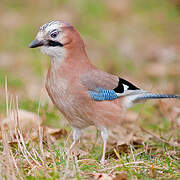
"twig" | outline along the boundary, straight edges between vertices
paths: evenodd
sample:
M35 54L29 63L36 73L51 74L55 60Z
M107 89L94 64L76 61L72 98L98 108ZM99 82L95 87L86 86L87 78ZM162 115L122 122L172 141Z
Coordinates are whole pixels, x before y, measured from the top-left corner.
M6 116L8 116L8 110L9 112L8 103L8 95L7 82L7 75L5 78L5 89L6 103Z
M177 144L171 143L164 139L162 139L157 135L148 130L143 128L144 127L140 127L142 131L143 131L150 135L156 139L160 141L168 144L172 146L177 146L175 147L180 146L180 144Z
M10 149L10 154L12 158L14 166L15 166L17 173L20 179L23 180L23 179L19 171L17 164L13 155L12 151Z

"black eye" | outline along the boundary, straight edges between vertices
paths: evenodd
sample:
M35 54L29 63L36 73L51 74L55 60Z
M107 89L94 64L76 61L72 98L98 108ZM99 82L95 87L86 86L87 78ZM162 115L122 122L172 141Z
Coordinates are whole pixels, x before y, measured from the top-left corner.
M59 33L57 30L56 32L53 32L49 35L53 38L56 38Z

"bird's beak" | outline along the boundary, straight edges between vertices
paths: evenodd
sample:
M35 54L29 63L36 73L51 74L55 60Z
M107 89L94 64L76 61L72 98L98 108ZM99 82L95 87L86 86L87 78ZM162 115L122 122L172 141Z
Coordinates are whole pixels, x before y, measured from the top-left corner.
M36 39L34 40L29 44L29 48L34 48L39 47L44 45L44 41L40 41Z

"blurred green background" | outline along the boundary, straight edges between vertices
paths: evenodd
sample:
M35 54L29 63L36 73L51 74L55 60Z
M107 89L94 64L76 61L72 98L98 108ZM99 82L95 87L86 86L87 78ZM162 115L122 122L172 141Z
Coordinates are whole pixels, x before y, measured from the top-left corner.
M80 32L86 44L88 53L92 63L104 70L130 80L138 86L147 90L156 91L162 93L180 93L180 0L112 0L32 0L1 0L0 3L0 94L0 113L5 112L4 93L4 87L5 75L8 79L8 88L9 94L18 95L20 108L37 111L38 102L41 95L41 100L45 107L49 100L44 87L44 81L49 63L48 57L40 53L38 49L29 49L28 45L34 38L40 26L45 23L51 20L61 20L66 21L74 25Z

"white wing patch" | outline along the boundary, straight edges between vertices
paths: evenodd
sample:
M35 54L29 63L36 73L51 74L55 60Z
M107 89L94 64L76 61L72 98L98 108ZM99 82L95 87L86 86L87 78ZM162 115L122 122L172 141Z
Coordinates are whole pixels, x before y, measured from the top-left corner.
M124 91L128 90L129 86L128 86L124 84L123 83Z

